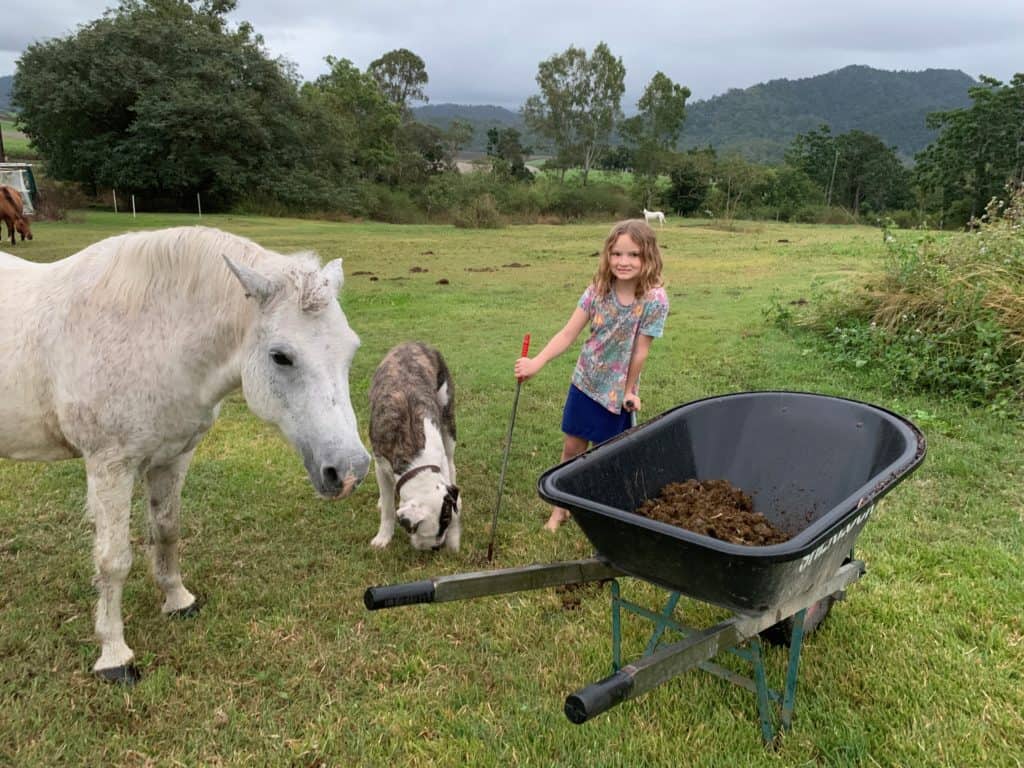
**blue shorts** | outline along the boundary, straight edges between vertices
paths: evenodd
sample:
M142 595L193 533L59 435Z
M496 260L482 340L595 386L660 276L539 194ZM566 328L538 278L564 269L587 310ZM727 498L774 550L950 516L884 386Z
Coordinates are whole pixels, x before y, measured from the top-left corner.
M630 413L623 408L619 415L612 413L571 384L565 403L561 428L565 434L581 438L595 444L606 441L631 427Z

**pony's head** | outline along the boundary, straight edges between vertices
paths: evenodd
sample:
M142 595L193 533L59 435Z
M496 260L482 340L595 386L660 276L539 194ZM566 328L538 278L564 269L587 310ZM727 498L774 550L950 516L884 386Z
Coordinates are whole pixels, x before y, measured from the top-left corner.
M277 425L301 455L310 478L318 493L327 499L348 496L367 474L370 458L360 440L356 419L350 400L348 376L351 363L359 343L336 299L344 278L340 258L319 269L297 264L286 273L268 274L224 258L257 309L255 323L248 329L242 350L242 388L249 407L258 416Z
M22 242L26 239L31 240L33 239L31 228L28 218L25 216L20 216L15 218L15 229L20 234Z

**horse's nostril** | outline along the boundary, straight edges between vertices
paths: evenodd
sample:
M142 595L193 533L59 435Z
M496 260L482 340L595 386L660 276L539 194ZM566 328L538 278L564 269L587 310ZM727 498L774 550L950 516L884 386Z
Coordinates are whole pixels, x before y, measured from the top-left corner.
M326 486L333 488L337 487L341 484L339 474L336 468L332 466L327 466L322 469L322 477Z

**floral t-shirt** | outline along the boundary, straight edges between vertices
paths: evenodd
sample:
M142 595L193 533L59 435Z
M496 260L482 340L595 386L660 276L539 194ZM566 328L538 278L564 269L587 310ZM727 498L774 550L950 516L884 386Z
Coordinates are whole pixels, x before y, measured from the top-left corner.
M620 413L625 394L625 386L634 343L638 333L655 338L661 337L669 308L667 295L663 287L653 288L644 296L625 307L618 300L613 289L605 296L599 296L591 285L586 290L577 304L589 316L591 333L583 345L572 379L572 384L613 413Z

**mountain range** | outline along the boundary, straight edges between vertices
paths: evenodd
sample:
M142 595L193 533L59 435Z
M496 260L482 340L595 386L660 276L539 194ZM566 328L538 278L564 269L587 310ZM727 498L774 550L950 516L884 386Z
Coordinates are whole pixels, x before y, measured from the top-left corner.
M927 114L970 106L968 90L978 82L959 70L930 69L918 72L880 70L856 65L812 77L793 80L777 79L688 104L680 148L712 146L720 152L735 151L754 161L778 163L795 136L828 124L835 135L858 129L878 136L908 161L937 136L926 124ZM526 143L538 143L526 133L521 114L498 106L442 104L416 107L412 110L416 119L446 129L453 119L462 119L474 126L474 139L470 149L481 150L486 147L486 131L493 127L513 127L524 133Z
M865 66L854 65L816 76L792 80L776 79L688 104L680 148L711 146L720 152L735 151L754 161L778 162L795 136L827 124L835 135L858 129L878 136L908 161L934 139L936 134L925 125L928 113L970 106L968 90L978 82L960 70L932 69L917 72L880 70ZM537 151L543 150L542 143L527 133L521 114L497 105L425 104L411 110L416 120L445 129L455 119L464 120L474 127L474 137L468 149L479 152L486 148L488 128L516 128ZM12 76L0 77L0 111L8 110Z

